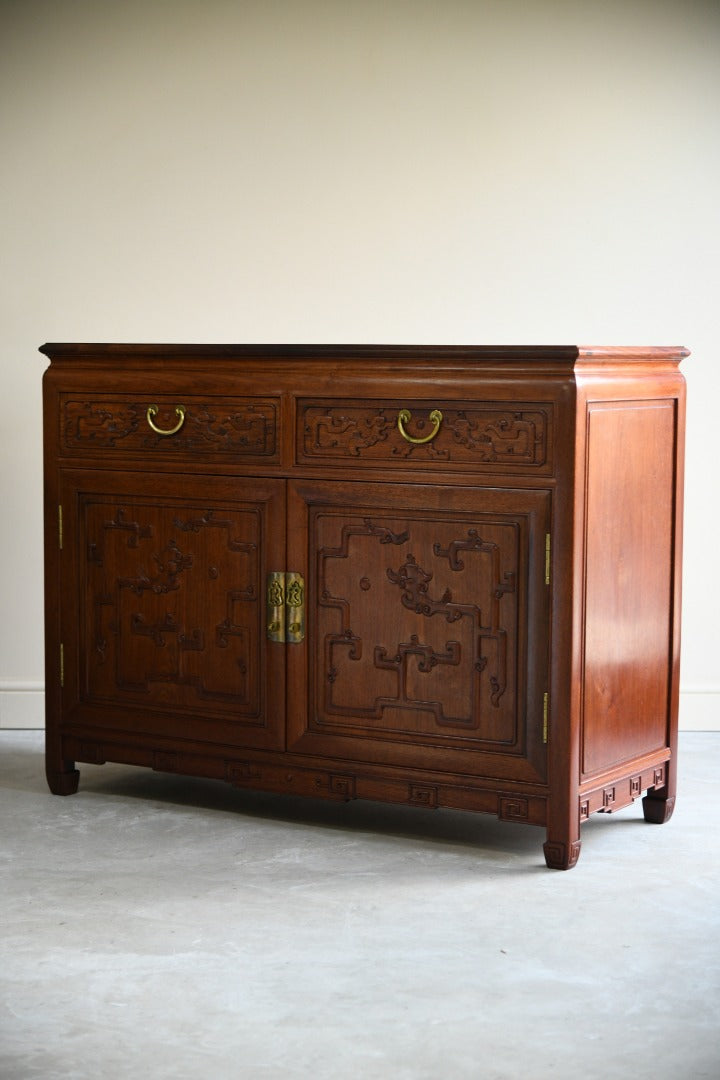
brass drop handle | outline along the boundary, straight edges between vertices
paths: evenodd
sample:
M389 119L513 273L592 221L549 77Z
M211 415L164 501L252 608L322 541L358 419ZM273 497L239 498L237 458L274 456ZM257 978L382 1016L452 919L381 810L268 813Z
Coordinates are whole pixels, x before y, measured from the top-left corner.
M147 410L146 417L148 424L155 433L162 436L170 436L179 432L183 425L185 420L185 407L179 404L175 409L175 413L179 418L178 423L172 429L163 429L159 427L154 423L153 418L158 415L159 409L157 405L150 405Z
M266 601L266 630L268 639L273 642L284 643L286 634L285 590L285 574L281 571L273 571L268 574Z
M410 411L406 409L402 409L399 413L397 423L399 431L405 440L412 444L417 445L425 444L431 442L438 434L443 417L442 412L435 408L429 415L429 419L434 425L433 429L427 436L421 437L413 437L406 431L404 425L410 422L412 415Z
M286 637L286 643L300 644L305 638L305 584L303 576L296 572L285 572L287 614Z
M301 644L305 637L305 584L303 576L297 572L273 571L268 574L266 600L266 632L269 640L281 644Z

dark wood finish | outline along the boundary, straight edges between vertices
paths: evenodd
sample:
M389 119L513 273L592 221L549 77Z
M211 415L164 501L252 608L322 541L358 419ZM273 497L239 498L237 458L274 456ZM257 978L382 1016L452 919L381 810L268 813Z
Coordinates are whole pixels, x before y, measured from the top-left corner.
M42 349L52 362L44 377L45 436L47 777L52 792L71 795L78 787L77 761L113 761L220 779L242 786L338 799L364 798L485 812L546 827L545 860L553 868L569 869L580 855L580 823L594 812L611 812L642 796L647 821L667 821L674 805L676 778L684 400L681 348L105 345L55 344ZM304 576L304 638L290 576L286 608L265 607L273 571ZM265 630L285 610L290 630ZM397 416L409 410L404 437Z

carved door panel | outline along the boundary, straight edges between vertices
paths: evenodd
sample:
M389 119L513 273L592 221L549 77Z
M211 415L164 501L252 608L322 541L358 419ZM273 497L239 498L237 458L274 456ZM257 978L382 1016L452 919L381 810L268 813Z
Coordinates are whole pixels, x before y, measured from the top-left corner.
M194 740L277 748L284 746L284 658L282 649L269 647L265 637L265 582L268 569L285 565L285 482L211 477L146 476L135 473L67 471L60 486L64 521L61 560L62 631L64 676L64 722L167 735Z
M508 778L543 780L546 774L542 719L549 649L549 590L545 583L545 535L549 531L550 495L548 491L326 483L290 485L288 509L290 533L289 562L305 571L308 593L305 647L289 649L288 740L294 750Z

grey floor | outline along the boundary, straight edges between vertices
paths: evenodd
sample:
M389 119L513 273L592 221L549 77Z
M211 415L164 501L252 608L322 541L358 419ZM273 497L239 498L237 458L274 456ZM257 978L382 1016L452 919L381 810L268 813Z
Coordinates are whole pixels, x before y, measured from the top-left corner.
M541 830L474 815L362 804L335 805L235 791L224 785L112 765L82 767L79 794L63 799L50 796L44 785L41 731L0 731L1 896L0 1075L4 1080L95 1080L123 1078L397 1078L401 1080L556 1080L618 1076L674 1080L720 1077L720 832L715 814L720 763L720 734L682 735L680 793L674 818L665 826L645 826L639 804L612 816L596 816L584 827L583 852L576 870L562 874L544 869Z

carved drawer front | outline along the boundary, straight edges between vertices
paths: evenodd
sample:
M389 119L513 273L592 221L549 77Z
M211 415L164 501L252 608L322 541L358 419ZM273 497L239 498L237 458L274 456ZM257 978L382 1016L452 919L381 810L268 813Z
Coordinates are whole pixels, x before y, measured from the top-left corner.
M255 459L267 462L277 460L279 455L279 400L274 398L189 397L180 390L173 394L117 395L110 398L97 395L62 395L60 437L63 451L82 453L99 451L152 452L178 456L184 455Z
M547 402L465 401L403 399L392 400L300 400L298 404L297 457L298 463L346 464L369 468L391 464L491 471L499 469L542 475L552 474L552 404Z

